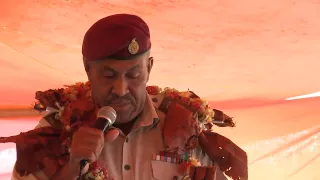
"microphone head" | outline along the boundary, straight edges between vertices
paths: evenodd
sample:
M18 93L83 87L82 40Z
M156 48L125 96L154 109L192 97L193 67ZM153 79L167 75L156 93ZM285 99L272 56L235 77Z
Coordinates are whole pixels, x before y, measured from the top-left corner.
M98 120L100 118L107 119L109 121L110 125L114 123L116 119L117 115L116 112L112 107L108 106L105 106L103 107L98 110L97 116Z

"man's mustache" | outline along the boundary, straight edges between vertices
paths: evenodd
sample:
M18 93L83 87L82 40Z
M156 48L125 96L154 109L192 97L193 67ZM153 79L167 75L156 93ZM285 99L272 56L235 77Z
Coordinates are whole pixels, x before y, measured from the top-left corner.
M132 95L130 94L126 94L123 96L119 96L115 94L112 94L111 97L108 98L104 100L104 104L105 106L109 105L113 102L129 102L134 103L134 99Z

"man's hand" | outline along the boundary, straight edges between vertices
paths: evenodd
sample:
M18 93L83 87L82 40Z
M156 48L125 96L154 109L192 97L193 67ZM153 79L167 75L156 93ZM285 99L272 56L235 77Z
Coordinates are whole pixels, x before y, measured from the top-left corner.
M79 162L84 159L90 161L88 162L93 162L97 160L101 153L104 146L105 142L110 142L116 139L119 134L119 130L111 130L105 134L100 130L92 128L86 127L80 127L79 130L74 133L72 140L70 155L70 161L71 165L79 165Z
M80 160L87 160L90 162L96 161L99 157L106 142L112 142L118 137L119 133L118 129L113 129L104 134L101 130L99 130L92 128L85 127L81 127L78 131L76 131L73 135L70 151L70 159L69 163L64 166L59 172L52 177L53 180L68 179L72 180L76 180L78 177L80 169ZM82 173L83 175L88 169L88 165Z

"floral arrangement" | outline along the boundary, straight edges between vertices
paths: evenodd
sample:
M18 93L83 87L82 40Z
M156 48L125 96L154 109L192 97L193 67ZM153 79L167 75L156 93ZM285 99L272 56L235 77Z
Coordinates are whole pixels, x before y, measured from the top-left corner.
M169 88L167 87L163 89L157 86L147 86L147 91L149 95L156 95L154 96L161 94L165 96L165 97L169 99L177 102L192 112L197 115L197 119L199 123L205 125L203 128L206 129L210 129L212 128L212 124L214 124L221 127L235 127L235 123L232 118L226 115L221 111L216 109L212 109L209 104L208 101L202 99L194 93L191 91L183 91L181 92L173 88Z
M50 90L42 92L38 91L35 98L39 101L35 103L34 108L41 112L46 110L52 113L56 113L56 119L62 122L66 130L76 129L82 125L86 125L94 123L96 118L95 116L98 109L93 103L91 97L91 90L89 82L82 83L82 82L56 90ZM157 86L147 86L146 89L149 95L156 95L163 94L168 98L177 101L185 106L195 113L197 114L199 122L205 124L215 124L212 120L218 120L216 125L234 127L235 125L234 121L220 111L211 108L208 102L200 98L191 91L187 91L179 92L178 90L171 88L164 88L163 90ZM223 116L225 117L218 117Z
M94 162L90 164L88 172L84 175L84 179L89 180L104 180L109 178L108 175L108 173L105 167L101 166L96 162Z
M92 101L90 83L88 82L81 82L59 89L35 92L37 101L34 105L34 109L40 112L47 111L47 117L51 116L54 122L59 124L61 128L56 128L46 131L45 128L41 130L37 129L16 136L0 138L0 143L13 142L17 143L17 163L16 168L18 173L23 176L30 174L39 170L43 170L49 177L59 170L68 160L68 153L71 142L72 133L77 130L80 126L90 126L95 122L98 109ZM157 95L161 94L170 99L186 107L196 115L199 122L204 129L211 129L213 124L224 127L234 127L235 125L232 119L219 110L211 109L208 103L200 98L191 91L180 92L176 89L168 88L162 89L157 86L148 86L146 89L149 95ZM105 179L108 175L107 170L96 163L92 163L88 172L84 175L85 179ZM193 160L181 165L187 167L198 164ZM63 149L55 150L56 144L62 144ZM55 140L46 141L49 136ZM25 153L33 151L33 154L27 154ZM45 166L45 164L54 164L51 166ZM24 142L30 142L26 146ZM41 151L42 154L36 153ZM29 159L35 159L32 161Z
M188 161L184 162L181 163L180 168L180 172L184 174L189 174L190 172L191 165L192 166L201 166L200 162L196 159L194 158L190 158Z
M171 88L164 88L164 90L157 86L148 86L147 89L148 94L153 95L157 95L162 94L169 98L173 100L179 101L182 104L196 112L198 117L198 120L203 123L211 123L212 121L212 117L214 116L214 112L210 107L207 101L204 100L195 95L194 93L190 91L180 92L178 90Z
M83 83L79 82L71 86L65 86L67 87L55 90L49 90L42 92L36 92L36 99L39 101L34 104L34 109L40 112L47 111L51 113L55 113L55 119L60 121L64 126L65 130L72 130L77 128L83 125L88 125L94 123L96 118L95 116L98 109L93 103L91 97L91 90L89 82Z

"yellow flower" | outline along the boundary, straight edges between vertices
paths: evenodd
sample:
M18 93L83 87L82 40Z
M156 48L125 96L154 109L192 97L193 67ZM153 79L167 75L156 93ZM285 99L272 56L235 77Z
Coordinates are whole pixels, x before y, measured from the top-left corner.
M209 102L207 100L203 99L202 98L202 102L204 106L209 106Z
M180 92L180 94L179 95L183 97L190 97L191 93L188 91L184 91L186 92Z
M191 165L196 166L200 166L200 162L196 159L194 158L190 158L190 161Z

